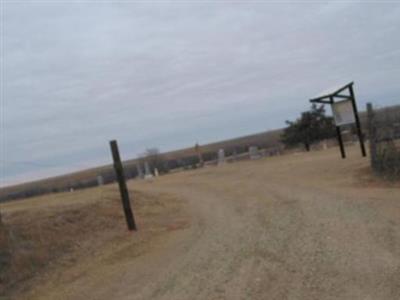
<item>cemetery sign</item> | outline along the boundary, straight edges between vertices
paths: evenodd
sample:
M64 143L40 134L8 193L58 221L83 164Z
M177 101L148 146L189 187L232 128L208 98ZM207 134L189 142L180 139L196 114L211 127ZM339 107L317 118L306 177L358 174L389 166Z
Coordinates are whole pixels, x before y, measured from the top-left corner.
M356 122L355 119L351 100L346 100L342 101L336 102L332 104L332 110L334 119L336 126L341 126L350 124L354 124Z
M332 109L333 114L336 127L337 136L342 158L346 157L342 138L341 133L341 126L351 124L356 124L357 134L359 138L362 156L366 157L366 154L363 136L359 119L357 107L353 88L354 82L347 83L349 84L330 89L311 99L310 98L310 102L313 103L330 104ZM338 102L337 99L341 99Z

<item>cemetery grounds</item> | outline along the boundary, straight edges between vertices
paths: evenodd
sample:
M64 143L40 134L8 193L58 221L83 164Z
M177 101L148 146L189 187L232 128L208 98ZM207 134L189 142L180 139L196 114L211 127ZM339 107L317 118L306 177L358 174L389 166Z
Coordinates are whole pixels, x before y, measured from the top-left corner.
M342 160L337 148L309 153L300 153L225 164L163 176L146 181L132 181L128 183L139 228L137 233L128 233L121 210L117 186L109 185L77 192L44 196L0 205L6 223L28 231L34 239L43 243L42 254L52 264L42 267L36 276L26 280L7 294L5 299L97 299L352 299L400 299L400 196L398 184L381 182L370 174L368 158L361 158L358 147L348 147L348 159ZM52 255L46 254L46 249L52 248Z

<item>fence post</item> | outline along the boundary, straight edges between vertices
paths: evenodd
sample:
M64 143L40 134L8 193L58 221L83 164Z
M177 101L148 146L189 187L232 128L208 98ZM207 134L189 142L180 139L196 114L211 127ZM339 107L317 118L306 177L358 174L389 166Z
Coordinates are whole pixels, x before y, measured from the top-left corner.
M136 224L134 218L130 204L129 194L127 188L124 174L117 143L114 139L110 143L111 150L114 163L114 167L119 185L120 192L125 216L127 224L129 230L137 230Z
M368 131L370 148L371 164L373 170L376 171L377 167L376 158L377 160L377 149L376 142L377 138L376 136L376 132L373 107L371 103L367 103L367 117Z

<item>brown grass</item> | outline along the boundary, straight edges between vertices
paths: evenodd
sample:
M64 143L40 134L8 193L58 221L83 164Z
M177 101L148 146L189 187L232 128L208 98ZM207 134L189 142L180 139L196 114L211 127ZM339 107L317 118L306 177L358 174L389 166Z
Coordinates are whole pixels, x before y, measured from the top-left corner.
M95 254L97 250L107 244L125 240L137 244L149 239L156 235L169 230L174 225L173 216L179 211L180 203L179 199L169 198L167 194L162 200L137 192L131 192L134 197L134 208L140 232L135 239L131 239L131 233L127 232L118 192L115 185L78 192L44 196L21 201L3 204L1 208L8 231L6 231L4 226L0 226L0 245L2 250L0 254L0 293L14 294L29 288L32 284L31 279L43 275L54 267L60 268L60 265L68 265L82 257ZM169 201L168 208L163 201ZM135 247L135 251L139 251L139 247Z
M1 214L0 216L0 270L4 270L8 269L10 260L9 237L7 228L4 225L1 219ZM0 292L4 283L5 279L3 275L3 272L0 271Z

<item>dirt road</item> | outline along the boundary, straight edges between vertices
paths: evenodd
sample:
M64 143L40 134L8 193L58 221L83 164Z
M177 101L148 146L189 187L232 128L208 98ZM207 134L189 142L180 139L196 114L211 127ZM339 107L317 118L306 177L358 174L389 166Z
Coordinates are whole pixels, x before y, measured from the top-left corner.
M167 194L184 199L186 203L186 213L182 217L180 230L174 230L150 243L141 255L133 257L125 252L118 253L105 247L104 253L91 264L77 264L74 271L76 276L67 280L63 273L46 283L31 295L32 299L120 299L328 299L400 299L400 189L396 187L387 187L373 181L365 183L362 172L368 161L359 157L358 149L352 149L347 160L341 160L335 148L327 151L278 157L208 168L161 177L152 182L131 182L130 187L160 197Z

